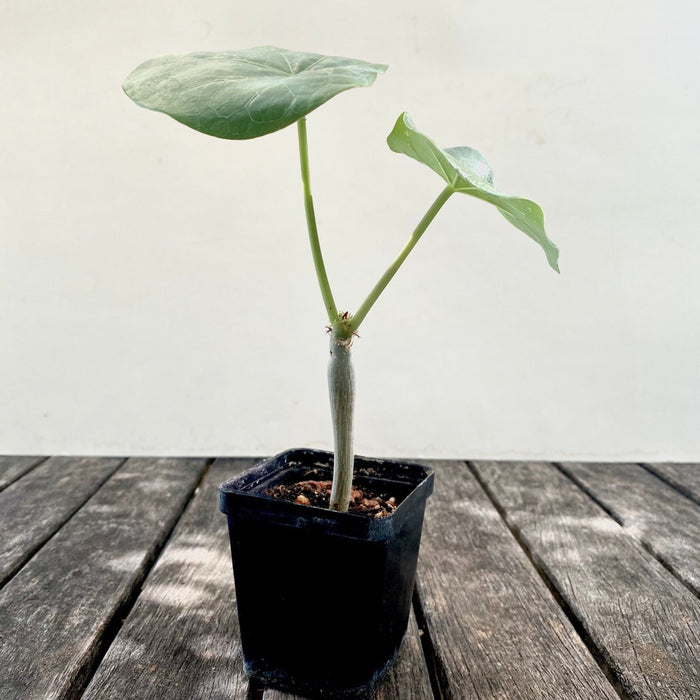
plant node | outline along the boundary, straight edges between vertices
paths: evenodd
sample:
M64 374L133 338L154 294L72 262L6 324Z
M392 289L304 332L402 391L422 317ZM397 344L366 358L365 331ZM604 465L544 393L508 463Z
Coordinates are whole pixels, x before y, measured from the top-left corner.
M334 340L340 343L348 345L352 343L352 339L357 335L354 331L352 324L353 316L347 311L339 313L337 320L330 326L327 326L327 330L331 335Z

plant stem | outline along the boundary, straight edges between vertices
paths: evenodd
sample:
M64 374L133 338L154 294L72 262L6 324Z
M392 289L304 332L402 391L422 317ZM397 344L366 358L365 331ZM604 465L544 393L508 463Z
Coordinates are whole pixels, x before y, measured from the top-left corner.
M357 330L369 311L396 273L441 208L453 193L454 189L449 184L438 196L415 228L408 242L398 256L386 271L353 316L350 325L352 332Z
M334 437L334 465L330 503L330 509L346 512L348 509L352 486L354 462L353 441L353 418L355 383L353 366L351 360L351 347L352 339L340 338L333 334L330 343L330 355L328 367L328 382Z
M321 250L316 221L313 199L311 193L307 135L306 128L306 119L303 117L297 121L301 174L303 184L305 212L314 265L323 300L330 323L334 324L338 319L338 312L329 283Z
M328 381L334 437L334 469L330 502L330 509L347 512L351 493L354 463L353 440L353 421L355 382L351 358L352 336L427 228L454 190L450 185L440 193L414 230L403 250L377 283L354 316L339 315L329 283L320 245L311 191L306 120L302 117L297 123L301 171L307 227L316 274L331 328L330 355L328 367Z

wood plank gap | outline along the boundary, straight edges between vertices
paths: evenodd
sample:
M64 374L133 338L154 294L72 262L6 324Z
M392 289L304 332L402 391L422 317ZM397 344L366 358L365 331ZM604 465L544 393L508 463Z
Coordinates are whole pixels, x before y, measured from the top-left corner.
M655 468L654 465L643 463L636 463L641 467L685 497L696 505L700 505L700 500L691 493L684 485L677 482L673 479L669 478L663 473Z
M131 458L85 505L0 593L0 696L40 700L66 700L74 698L103 638L105 629L137 587L141 571L173 529L183 502L189 498L206 466L206 459Z
M563 463L552 463L557 469L608 515L620 525L625 533L631 537L652 557L660 564L681 584L696 598L700 600L700 593L674 566L664 555L657 550L633 527L628 527L629 523L625 522L624 518L592 492L586 484ZM672 484L660 478L660 480L694 503L693 499L684 494ZM640 463L634 463L641 468L645 467ZM658 476L652 471L646 469L655 477Z
M238 631L228 537L225 536L225 521L218 508L218 487L222 481L254 464L252 460L225 458L214 461L173 531L168 543L150 572L132 609L94 674L83 696L83 700L121 700L135 688L139 688L139 697L152 698L168 697L177 700L232 698L254 700L255 686L251 689L244 670Z
M665 558L653 550L649 544L641 540L638 540L643 549L651 556L662 566L681 584L695 597L700 600L700 591L696 590L691 586L679 575L672 565L667 562Z
M4 572L0 572L0 590L11 581L22 568L71 521L82 508L107 482L111 477L121 469L129 458L123 458L112 470L105 474L103 478L95 482L92 489L84 494L83 500L74 504L74 509L66 514L65 518L54 524L56 528L48 536L42 537L33 542L11 566ZM32 468L32 472L50 459L48 456Z
M535 559L530 549L524 540L518 527L510 522L503 507L471 461L466 461L468 468L496 510L506 526L557 603L599 667L615 692L623 700L635 700L626 694L619 679L604 658L603 654L597 647L585 629L582 622L575 614L567 602L562 596L552 581Z
M71 691L76 700L81 698L123 625L141 592L142 586L164 550L171 540L179 522L185 512L196 495L205 477L216 458L207 458L205 468L195 486L184 503L170 531L146 562L140 575L135 581L130 593L123 603L116 611L105 627L102 637L97 641L95 653L91 657L90 662L75 679Z
M495 698L553 698L575 700L619 700L620 696L595 660L525 552L465 461L429 461L436 468L435 490L427 509L418 570L418 586L434 646L442 661L449 681L449 700L471 696L487 700ZM474 463L481 473L482 462ZM513 479L519 470L513 465Z
M435 650L433 642L430 634L418 588L414 585L412 604L414 613L418 627L421 644L430 682L434 700L445 700L447 697L447 690L448 682L444 668Z
M5 462L13 457L9 456L2 456L0 459L0 483L0 492L6 488L26 474L31 472L49 459L49 456L37 457L35 463L30 462L29 466L24 466L14 469L10 466L6 468ZM17 457L22 460L35 459L32 457ZM3 476L2 472L6 474L9 470L10 476Z
M620 515L599 498L577 477L561 463L557 462L551 462L553 466L576 486L612 519L623 528L625 527L624 521Z

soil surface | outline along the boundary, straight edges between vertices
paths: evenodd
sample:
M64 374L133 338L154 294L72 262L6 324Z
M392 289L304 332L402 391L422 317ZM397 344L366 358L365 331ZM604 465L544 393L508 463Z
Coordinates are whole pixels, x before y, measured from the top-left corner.
M331 485L331 480L308 480L290 484L280 484L264 491L265 495L303 505L308 505L323 508L329 508ZM378 494L366 489L360 489L353 486L349 507L349 512L374 517L385 517L392 514L398 505L398 499L390 494Z

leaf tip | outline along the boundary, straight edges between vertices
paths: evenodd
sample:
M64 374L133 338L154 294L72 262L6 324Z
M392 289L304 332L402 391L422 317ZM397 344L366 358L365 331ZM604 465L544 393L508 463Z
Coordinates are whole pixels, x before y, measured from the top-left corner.
M550 266L557 274L561 274L559 266L559 250L556 245L552 244L551 248L546 252L547 259Z

